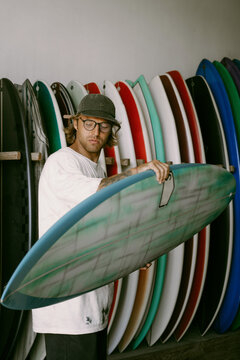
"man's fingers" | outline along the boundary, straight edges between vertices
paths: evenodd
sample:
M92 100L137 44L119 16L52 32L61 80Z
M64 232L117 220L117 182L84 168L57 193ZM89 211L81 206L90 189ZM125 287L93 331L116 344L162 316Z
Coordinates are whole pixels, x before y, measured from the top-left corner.
M169 174L169 165L165 163L163 163L158 160L154 160L152 161L141 165L137 168L138 170L138 172L147 171L145 170L151 169L155 172L157 181L161 184L163 182L168 178Z
M169 175L169 165L165 163L161 163L161 162L157 160L153 160L155 161L150 162L150 168L155 172L157 180L160 183L164 182L168 177Z

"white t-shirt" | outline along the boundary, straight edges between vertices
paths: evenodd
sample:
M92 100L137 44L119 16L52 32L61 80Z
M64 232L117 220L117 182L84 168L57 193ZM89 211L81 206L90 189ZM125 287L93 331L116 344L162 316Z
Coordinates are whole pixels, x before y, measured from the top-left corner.
M101 181L105 174L100 164L96 163L76 152L70 148L66 147L56 152L49 157L46 162L39 181L39 236L41 236L61 217L72 208L92 194L96 192ZM113 283L70 300L46 307L33 310L33 330L38 333L79 334L93 333L102 330L107 326L108 318L108 314L111 304L113 292Z

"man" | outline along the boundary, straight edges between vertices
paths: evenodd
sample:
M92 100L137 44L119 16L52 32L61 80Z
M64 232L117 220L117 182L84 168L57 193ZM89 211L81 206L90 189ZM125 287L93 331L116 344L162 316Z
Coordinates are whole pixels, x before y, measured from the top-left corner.
M106 178L104 171L98 161L101 150L105 145L112 146L117 142L116 134L120 127L120 123L115 118L115 108L111 100L102 94L91 94L84 97L80 104L76 115L72 116L70 125L66 130L66 138L71 145L56 152L49 157L42 172L39 184L39 233L40 237L52 225L69 210L92 194L106 186L125 177L150 169L155 171L157 179L161 184L168 176L169 172L168 165L155 160L149 163L144 164L120 174ZM82 359L87 360L106 359L106 347L108 315L112 299L113 289L113 283L70 300L43 308L33 310L33 331L45 334L47 360L73 360Z

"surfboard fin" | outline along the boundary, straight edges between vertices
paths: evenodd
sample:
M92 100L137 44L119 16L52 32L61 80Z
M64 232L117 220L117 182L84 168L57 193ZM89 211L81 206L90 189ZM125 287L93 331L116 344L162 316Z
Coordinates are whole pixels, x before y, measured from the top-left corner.
M160 208L167 205L174 190L175 185L174 182L174 177L172 172L170 172L169 175L168 179L163 183L163 188L159 205L159 209Z

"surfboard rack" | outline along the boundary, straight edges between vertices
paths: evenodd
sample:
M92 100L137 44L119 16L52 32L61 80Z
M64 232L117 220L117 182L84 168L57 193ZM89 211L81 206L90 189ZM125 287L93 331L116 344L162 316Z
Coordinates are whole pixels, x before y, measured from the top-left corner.
M137 165L137 166L141 165L145 163L145 160L143 159L136 159Z
M13 160L21 160L21 152L17 151L12 151L10 152L0 152L0 161ZM34 161L41 161L42 159L42 154L37 152L33 152L35 153L31 153L31 160Z
M0 161L15 160L20 160L21 158L21 152L17 151L12 151L8 152L0 152ZM31 160L34 161L41 161L42 159L42 154L38 152L35 152L31 153ZM115 161L113 157L106 157L105 160L106 161L106 165L114 165L114 163ZM126 167L130 165L130 159L121 159L121 166ZM137 163L138 166L144 163L144 161L143 159L139 159L138 158Z
M112 157L106 157L105 159L106 165L114 165L115 163L115 159ZM121 159L121 166L128 166L130 163L130 159Z
M106 157L105 159L106 165L114 165L115 163L115 159L112 157ZM119 160L121 161L121 166L126 167L130 165L130 159L123 159ZM137 162L137 166L141 165L141 164L145 163L144 159L137 159L136 162Z

